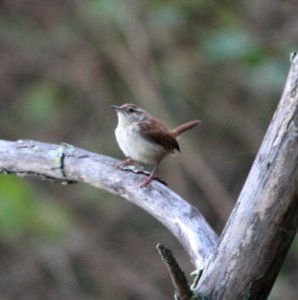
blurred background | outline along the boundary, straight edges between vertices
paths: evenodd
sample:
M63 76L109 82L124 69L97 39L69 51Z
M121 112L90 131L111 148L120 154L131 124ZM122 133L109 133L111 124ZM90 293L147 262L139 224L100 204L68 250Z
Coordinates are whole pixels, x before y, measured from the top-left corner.
M261 0L219 1L193 0L175 1L155 0L151 1L81 0L1 0L0 5L0 138L10 140L31 139L52 143L65 142L88 150L123 159L114 137L117 116L110 108L110 104L135 103L164 121L171 128L185 121L198 118L202 120L202 124L180 138L181 154L169 157L161 164L160 173L170 186L185 199L200 209L213 228L220 234L244 182L281 95L289 67L289 53L298 49L298 14L296 0L279 1ZM154 219L137 207L117 197L83 184L62 186L33 179L0 175L0 300L119 299L172 299L173 291L167 271L154 246L160 241L173 250L178 261L188 276L193 269L186 254L172 235ZM298 265L298 242L296 238L269 299L297 299Z

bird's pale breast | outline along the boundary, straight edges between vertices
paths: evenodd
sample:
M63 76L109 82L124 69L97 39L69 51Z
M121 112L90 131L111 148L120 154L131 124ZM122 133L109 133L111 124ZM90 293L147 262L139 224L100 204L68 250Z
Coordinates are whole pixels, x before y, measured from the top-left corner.
M132 123L124 129L123 126L117 126L115 131L116 139L120 148L126 156L138 162L148 164L154 164L167 154L163 147L153 142L148 140L141 135L139 129L138 125L136 123Z

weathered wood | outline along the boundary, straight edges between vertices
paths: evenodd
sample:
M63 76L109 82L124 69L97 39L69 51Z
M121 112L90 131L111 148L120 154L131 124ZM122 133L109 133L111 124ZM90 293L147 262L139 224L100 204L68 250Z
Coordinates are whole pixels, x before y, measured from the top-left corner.
M162 259L166 265L168 269L171 279L175 289L175 294L174 298L176 299L183 300L188 300L192 297L193 293L191 290L186 277L184 273L181 269L173 255L172 251L161 244L158 244L156 247Z
M207 265L196 289L197 293L204 299L266 299L270 291L297 230L298 216L298 203L297 199L298 183L298 56L293 61L281 100L241 193L222 235L219 247Z
M139 188L140 178L142 176L116 169L114 159L82 150L69 145L55 145L29 141L12 142L0 140L0 173L14 173L21 176L34 175L49 180L65 183L80 181L105 190L122 197L143 208L166 226L177 238L183 246L197 268L201 268L208 261L201 278L193 291L205 299L265 299L268 295L297 230L298 216L298 109L298 56L293 61L283 95L243 189L222 235L220 244L217 249L217 236L196 208L192 206L162 184L154 182L145 188Z
M0 173L11 173L23 176L31 175L47 180L64 183L75 182L84 182L98 188L103 189L120 196L137 205L145 210L161 222L172 232L182 245L190 256L196 268L200 268L214 251L217 246L217 236L205 220L197 208L192 206L167 187L160 183L155 181L145 188L139 188L142 175L120 170L115 168L116 160L109 157L89 152L66 144L58 145L49 144L32 141L21 141L13 142L0 140Z

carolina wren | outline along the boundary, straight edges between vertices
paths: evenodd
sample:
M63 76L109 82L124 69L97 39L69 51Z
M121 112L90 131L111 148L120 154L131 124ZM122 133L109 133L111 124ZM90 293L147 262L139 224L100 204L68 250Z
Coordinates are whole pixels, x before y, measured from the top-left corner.
M148 185L155 177L154 176L160 162L167 154L172 153L176 150L180 151L179 145L176 139L177 136L197 125L200 121L196 120L185 123L172 130L167 129L165 125L144 110L133 104L125 104L121 106L112 105L112 108L117 111L118 119L118 125L115 132L117 143L127 159L115 165L120 169L128 165L138 163L153 164L154 168L146 180L142 182L141 187Z

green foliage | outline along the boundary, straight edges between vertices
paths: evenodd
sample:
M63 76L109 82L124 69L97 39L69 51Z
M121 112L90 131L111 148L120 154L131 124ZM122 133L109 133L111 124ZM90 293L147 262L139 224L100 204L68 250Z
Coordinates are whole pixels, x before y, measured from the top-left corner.
M45 193L38 195L38 192L34 189L25 181L14 176L0 175L0 231L3 236L14 239L26 235L33 236L37 235L50 238L57 238L66 231L70 224L70 218L66 211L53 202L46 198Z
M205 55L210 61L218 63L227 63L231 61L239 60L250 56L255 53L256 49L257 49L256 44L252 37L250 37L248 33L239 27L233 26L227 27L222 27L217 30L213 32L209 32L201 42L200 40L200 45Z
M127 15L124 10L125 6L121 1L115 0L90 0L87 4L87 6L92 14L96 14L110 22L116 22L116 23L126 17Z
M185 20L186 16L184 15L182 10L178 7L173 5L169 5L169 3L164 3L157 6L153 9L151 13L152 21L160 26L165 26L169 28L174 27L178 24Z
M58 94L59 90L58 91L58 86L54 84L49 82L38 81L31 84L33 85L28 86L24 93L25 103L25 109L24 113L28 118L34 122L41 124L45 124L50 122L57 117L59 112Z
M276 93L279 95L285 81L286 76L287 72L286 66L283 61L279 61L275 59L269 57L265 57L264 59L257 64L253 65L253 68L250 68L249 76L248 80L250 80L252 86L256 89L261 87L262 88Z
M192 168L185 166L177 172L170 172L173 161L185 158L184 146L199 151L201 156L233 199L237 198L258 147L274 111L284 84L289 64L288 55L297 47L292 24L297 18L294 4L284 5L281 0L272 5L267 1L150 0L140 1L102 0L72 1L30 1L10 0L0 4L0 85L1 95L0 126L2 138L11 140L28 138L52 142L65 142L112 156L122 157L112 134L117 120L109 105L133 101L159 117L166 115L172 116L172 125L194 118L202 119L202 125L181 139L182 153L174 159L170 158L160 168L170 185L200 207L212 225L219 231L224 225L215 212L221 208L213 206L201 188L192 178L192 169L201 170L199 160L191 156ZM154 245L156 239L168 239L168 232L144 213L136 210L132 205L122 206L108 194L87 185L72 185L67 188L72 213L76 215L76 228L79 238L84 236L84 242L76 244L75 257L68 256L67 261L75 261L78 266L77 281L93 279L100 287L100 293L94 293L90 298L99 299L127 298L148 299L165 299L170 292L160 293L164 279L152 269L157 255L144 245L144 238ZM44 245L45 240L60 238L73 224L69 212L61 205L64 195L59 186L5 175L0 177L0 243L18 251L20 242L24 244L23 258L17 257L13 261L31 263L30 273L44 273L31 256L35 256L28 247L33 238L37 245ZM15 286L19 286L23 299L37 300L50 289L54 299L84 298L86 291L76 295L80 287L70 285L64 270L59 257L57 265L59 269L52 273L54 284L49 284L49 278L27 279L25 287L19 280L24 275L14 271L8 279L5 270L0 280L11 284L9 299L15 299ZM141 278L144 272L156 281L151 286L128 293L126 267L130 278ZM120 273L114 278L105 275L114 263L120 266ZM131 248L141 258L139 267L131 263ZM297 238L289 255L298 252ZM57 153L49 153L58 165ZM6 257L2 255L1 266L7 262ZM218 205L226 205L222 198ZM64 293L69 288L73 289L71 293ZM280 294L286 296L285 287ZM285 268L283 276L290 271ZM192 144L188 147L185 138ZM210 180L210 191L214 186ZM115 279L119 284L115 289ZM184 179L175 185L179 178ZM55 258L51 262L55 267Z

